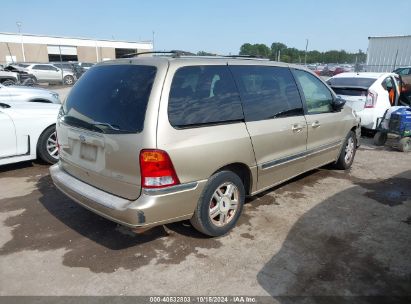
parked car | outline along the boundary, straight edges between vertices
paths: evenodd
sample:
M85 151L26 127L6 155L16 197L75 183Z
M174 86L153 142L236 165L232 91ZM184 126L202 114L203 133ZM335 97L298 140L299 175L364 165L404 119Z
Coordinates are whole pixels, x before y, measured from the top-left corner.
M67 62L62 62L64 63L58 62L52 62L52 64L58 68L62 68L63 70L72 72L74 75L77 81L77 79L79 79L86 70L82 67L77 64L79 63Z
M90 210L126 226L140 229L191 218L192 225L204 234L215 236L224 234L234 227L241 213L246 195L254 195L306 171L331 163L341 169L348 169L352 165L360 134L359 118L333 92L323 81L302 66L293 66L269 61L219 58L183 57L172 58L157 56L105 62L93 67L83 75L70 92L58 116L57 131L60 148L60 162L49 169L55 185L65 194Z
M11 64L13 65L9 65L3 69L6 71L13 72L18 74L18 82L16 83L26 86L31 86L35 84L36 83L34 75L30 74L24 70L24 68L20 66Z
M383 116L386 110L391 107L398 104L400 89L398 76L393 73L381 73L362 72L358 73L342 73L330 78L327 82L338 96L344 99L356 112L361 118L361 126L368 129L375 129L378 118Z
M411 107L411 66L407 66L409 67L403 67L395 69L393 72L400 76L401 80L402 88L400 98L402 105L410 105Z
M334 71L332 73L333 76L340 74L345 72L345 69L342 67L336 67Z
M62 104L59 98L59 94L51 91L39 88L26 87L22 86L4 86L0 84L0 102L21 102L23 101L28 102L47 103Z
M94 63L82 62L78 62L78 65L82 68L86 70L90 69L93 65L94 67Z
M0 69L0 84L7 86L17 84L19 81L19 74L15 72L5 71L4 69Z
M62 82L67 85L73 85L76 80L74 73L71 71L66 70L62 70L52 64L40 63L33 63L35 64L30 64L23 69L34 76L36 82L45 82L55 84L61 84Z
M394 70L393 73L395 73L401 76L404 76L411 75L411 66L406 66L408 67L401 67Z
M320 76L322 72L325 68L325 66L323 65L318 65L314 71L314 73L318 76Z
M0 101L0 165L32 160L39 157L44 161L52 164L58 162L58 152L55 128L56 119L60 106L60 104L44 103L14 102Z
M337 65L333 64L327 64L320 73L321 76L327 76L329 77L333 76L335 71L338 67Z

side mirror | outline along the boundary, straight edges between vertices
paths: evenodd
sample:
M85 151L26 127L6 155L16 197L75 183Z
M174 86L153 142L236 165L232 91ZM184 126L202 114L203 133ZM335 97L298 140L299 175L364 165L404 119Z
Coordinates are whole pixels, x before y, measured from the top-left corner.
M346 102L345 100L339 97L338 97L334 99L332 103L332 108L333 106L334 111L341 111L341 110L344 106Z

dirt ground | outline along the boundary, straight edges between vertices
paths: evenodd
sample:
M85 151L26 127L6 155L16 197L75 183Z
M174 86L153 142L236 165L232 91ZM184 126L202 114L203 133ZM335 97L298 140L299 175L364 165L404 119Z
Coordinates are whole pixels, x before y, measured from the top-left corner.
M357 153L353 168L347 172L337 171L326 168L315 170L281 185L259 196L248 199L238 226L228 235L218 238L207 238L194 231L187 221L154 228L141 235L137 235L82 208L59 192L53 185L46 165L30 162L0 167L0 295L270 295L279 303L287 303L282 296L310 295L319 296L411 296L411 153L401 153L386 147L376 148L366 138Z

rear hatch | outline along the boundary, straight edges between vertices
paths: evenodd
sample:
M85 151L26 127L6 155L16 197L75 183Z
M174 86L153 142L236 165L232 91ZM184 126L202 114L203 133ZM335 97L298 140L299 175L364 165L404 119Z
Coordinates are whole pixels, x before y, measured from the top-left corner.
M157 70L156 66L129 64L105 64L91 68L87 73L85 73L71 91L60 111L57 127L58 140L60 145L60 166L67 172L78 179L107 192L129 199L136 199L140 195L141 187L139 161L139 152L143 147L142 134L146 110Z
M369 94L369 88L377 80L373 78L341 77L334 77L326 81L331 87L336 94L338 96L345 100L347 105L357 112L359 112L363 110L367 101L367 97Z

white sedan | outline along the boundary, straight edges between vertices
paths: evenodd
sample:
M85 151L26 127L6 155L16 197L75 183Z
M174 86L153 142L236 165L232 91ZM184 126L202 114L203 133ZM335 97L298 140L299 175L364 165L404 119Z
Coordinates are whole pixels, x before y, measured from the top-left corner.
M55 125L61 104L43 103L19 102L12 102L0 101L0 165L36 159L38 157L48 163L56 163L58 160L58 147L55 128Z
M351 106L361 118L361 126L368 129L375 129L377 126L377 119L383 116L386 110L393 106L398 105L400 93L399 79L397 74L391 73L382 73L360 72L358 73L341 73L327 80L327 82L338 96L345 100L347 105Z
M28 87L22 86L4 86L0 84L0 102L9 102L14 101L18 102L20 101L48 103L53 103L60 104L61 102L57 93L47 90L39 88Z

